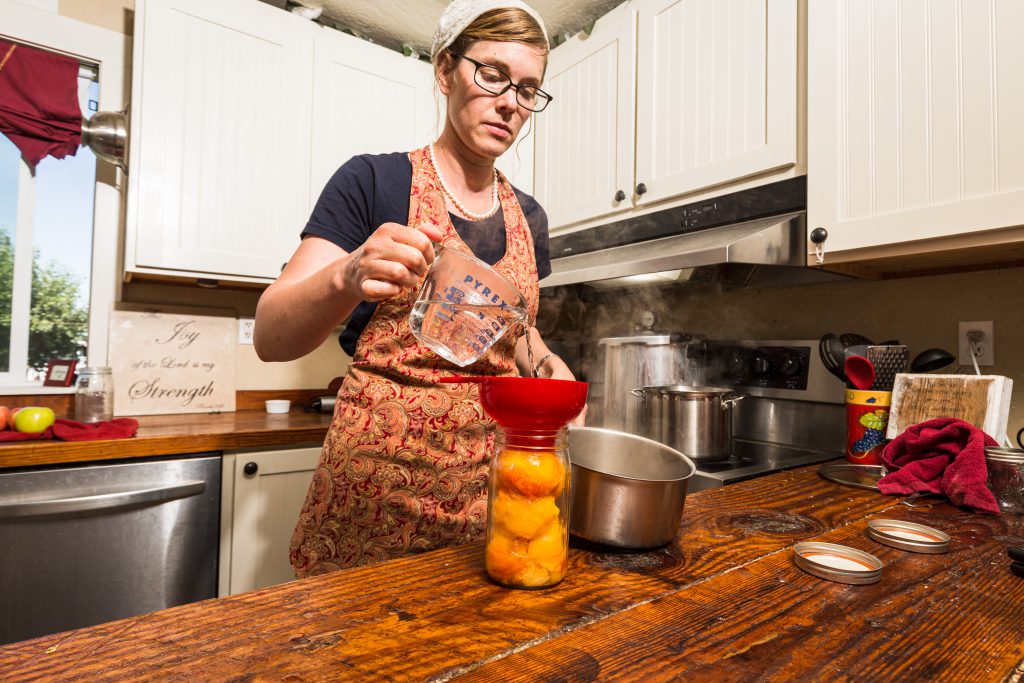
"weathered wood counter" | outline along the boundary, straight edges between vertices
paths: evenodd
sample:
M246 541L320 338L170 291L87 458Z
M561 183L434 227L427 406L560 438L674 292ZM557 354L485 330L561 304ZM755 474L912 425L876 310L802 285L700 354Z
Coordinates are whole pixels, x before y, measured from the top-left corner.
M0 648L0 680L397 680L550 681L691 679L720 681L871 680L1018 681L1024 673L1024 580L1010 574L1006 546L1024 546L1024 519L974 515L940 502L929 508L909 508L898 499L822 481L810 467L688 497L680 540L661 550L633 554L574 547L566 580L552 589L531 592L502 589L485 580L480 546L449 549L132 618ZM841 543L872 552L886 563L882 581L868 586L848 586L815 578L794 567L791 546L810 539ZM938 527L952 535L951 553L944 555L913 554L876 544L864 534L868 518L908 519Z
M322 444L332 418L329 414L294 412L278 415L254 410L222 413L140 416L137 436L125 439L69 442L47 440L0 443L0 468L48 466L69 463L194 453L261 447L281 447Z

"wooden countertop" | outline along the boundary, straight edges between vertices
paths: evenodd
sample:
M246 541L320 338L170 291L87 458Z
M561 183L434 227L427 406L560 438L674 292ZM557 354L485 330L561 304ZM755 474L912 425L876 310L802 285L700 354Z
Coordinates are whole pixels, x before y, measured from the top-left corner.
M69 442L55 440L0 443L0 468L43 466L88 461L95 461L259 447L279 447L322 444L331 420L332 415L297 411L279 415L268 414L264 411L244 410L230 413L140 416L137 436L127 439Z
M1006 545L1024 546L1024 517L974 515L944 503L922 508L908 508L898 499L825 481L810 467L688 496L680 538L663 549L637 554L574 546L566 579L554 588L536 591L508 590L485 579L481 545L450 549L293 582L245 594L193 604L0 648L0 680L471 680L662 680L688 677L719 682L759 680L1018 680L1024 668L1024 580L1010 574ZM792 564L792 544L811 539L851 545L877 555L886 565L880 583L852 587L815 578ZM865 536L867 519L896 518L926 523L952 535L950 554L917 555L879 545Z

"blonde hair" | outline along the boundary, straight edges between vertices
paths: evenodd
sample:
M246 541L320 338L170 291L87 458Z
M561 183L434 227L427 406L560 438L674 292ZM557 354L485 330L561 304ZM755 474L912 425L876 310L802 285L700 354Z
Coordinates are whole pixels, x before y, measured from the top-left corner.
M546 57L549 51L548 42L542 29L535 19L522 9L516 8L499 8L482 13L445 49L439 51L434 60L435 65L439 65L441 57L445 52L464 54L471 44L478 41L517 42L526 44L536 48Z

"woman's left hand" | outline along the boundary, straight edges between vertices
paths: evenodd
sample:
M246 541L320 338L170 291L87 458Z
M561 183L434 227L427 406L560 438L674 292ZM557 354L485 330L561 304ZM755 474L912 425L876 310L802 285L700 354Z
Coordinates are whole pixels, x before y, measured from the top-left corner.
M575 381L575 377L565 362L558 355L550 355L538 368L538 377L552 379ZM575 426L584 426L588 407L584 406L583 411L570 423Z

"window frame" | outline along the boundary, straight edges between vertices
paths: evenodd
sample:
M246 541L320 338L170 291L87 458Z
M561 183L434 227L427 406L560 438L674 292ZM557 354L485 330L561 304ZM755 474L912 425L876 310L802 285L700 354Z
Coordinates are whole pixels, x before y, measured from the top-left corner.
M73 56L98 67L99 111L119 111L126 108L130 84L130 55L131 39L125 35L12 0L0 0L0 37ZM97 159L93 222L92 259L90 279L87 361L88 365L107 365L110 310L120 296L121 268L119 249L124 221L123 204L127 178L115 165ZM0 374L0 395L20 394L71 393L73 388L44 387L41 382L31 383L9 372ZM22 163L19 175L19 230L15 240L31 239L30 231L21 229L21 223L30 219L35 210L21 211L22 201L34 197L34 183L22 181L30 178L27 165ZM15 328L12 321L12 367L15 359L16 343L23 359L27 359L27 329L23 340L15 341ZM12 319L15 306L27 306L29 288L20 287L24 293L19 301L12 301ZM17 270L14 275L16 284L27 278L31 282L31 262L27 271Z

